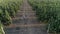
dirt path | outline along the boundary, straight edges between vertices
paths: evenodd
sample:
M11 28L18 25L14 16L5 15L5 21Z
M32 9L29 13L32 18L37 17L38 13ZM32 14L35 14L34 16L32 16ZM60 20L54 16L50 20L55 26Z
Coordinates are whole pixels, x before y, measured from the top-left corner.
M20 9L16 15L15 19L14 17L13 20L13 24L9 25L11 26L6 27L5 32L6 30L6 34L47 34L46 30L45 27L46 29L45 24L39 24L39 23L36 18L37 18L35 14L35 11L33 11L31 6L28 4L27 0L23 0L23 4L22 4Z

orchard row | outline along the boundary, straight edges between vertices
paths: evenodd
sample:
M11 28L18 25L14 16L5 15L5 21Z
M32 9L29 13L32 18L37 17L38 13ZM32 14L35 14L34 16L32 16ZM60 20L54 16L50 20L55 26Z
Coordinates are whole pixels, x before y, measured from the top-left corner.
M11 24L12 20L11 18L14 17L17 12L17 10L19 10L21 3L22 5L22 0L0 0L0 21L1 21L3 25L7 25Z
M47 22L48 23L47 28L47 32L60 32L60 1L58 0L30 0L28 1L29 3L33 8L33 10L36 10L36 15L38 18L37 19L42 22Z
M13 19L15 15L19 9L21 4L22 4L22 0L0 0L0 34L5 34L3 27L3 25L6 26L10 25L12 22L12 17Z

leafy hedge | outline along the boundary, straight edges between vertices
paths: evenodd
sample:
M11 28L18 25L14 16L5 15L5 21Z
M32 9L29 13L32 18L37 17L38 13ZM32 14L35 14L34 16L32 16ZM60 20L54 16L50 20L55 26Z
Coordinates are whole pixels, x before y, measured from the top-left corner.
M10 18L15 17L15 15L17 12L17 10L19 10L21 3L22 5L22 0L0 0L0 21L1 21L0 25L3 24L5 26L10 25L12 23L12 19ZM3 34L1 32L3 31L0 31L1 34ZM3 27L2 25L1 27Z
M21 3L22 5L22 0L0 0L0 19L4 26L5 25L9 25L12 21L11 17L14 17L17 12L17 10L19 10Z
M60 1L58 0L30 0L28 1L31 6L32 6L35 11L36 9L36 14L38 18L38 20L43 22L46 21L48 22L48 27L47 31L50 32L60 32Z

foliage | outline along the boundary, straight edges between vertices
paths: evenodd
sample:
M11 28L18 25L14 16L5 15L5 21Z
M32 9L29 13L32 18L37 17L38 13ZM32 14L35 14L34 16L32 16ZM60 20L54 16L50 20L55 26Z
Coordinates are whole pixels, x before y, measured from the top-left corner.
M0 19L3 25L7 25L11 24L12 20L11 17L14 17L17 12L17 9L18 11L22 2L22 0L16 0L18 1L14 0L0 0Z
M48 22L48 31L50 32L54 31L55 32L60 32L60 1L58 0L28 0L28 1L33 8L35 11L36 9L36 14L38 18L38 20L43 22L46 21Z
M12 23L12 19L10 18L14 17L17 12L17 10L19 10L21 3L22 5L22 0L0 0L0 34L5 34L3 30L3 27L4 26L7 26L11 24ZM3 24L3 26L1 25Z
M3 29L3 25L1 24L1 20L0 22L0 34L5 34L4 30Z

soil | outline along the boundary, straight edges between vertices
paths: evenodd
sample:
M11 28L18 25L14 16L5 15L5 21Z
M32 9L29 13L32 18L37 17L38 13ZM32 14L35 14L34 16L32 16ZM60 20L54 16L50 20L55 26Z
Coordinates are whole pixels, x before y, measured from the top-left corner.
M35 12L35 11L32 10L32 8L27 1L28 0L23 0L23 2L20 8L20 10L18 10L18 12L15 17L16 18L11 19L13 20L13 23L9 26L5 27L5 30L6 34L47 34L46 25L44 24L40 24L40 22L38 22Z

